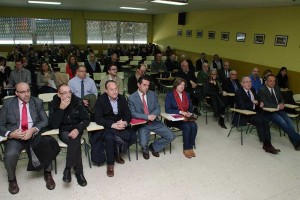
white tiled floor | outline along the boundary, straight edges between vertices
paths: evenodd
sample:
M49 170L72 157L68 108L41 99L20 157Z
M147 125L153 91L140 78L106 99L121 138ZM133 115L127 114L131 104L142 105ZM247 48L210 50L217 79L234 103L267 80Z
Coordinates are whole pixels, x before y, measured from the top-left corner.
M74 175L71 184L62 183L62 172L64 168L65 154L61 153L58 157L58 173L53 175L57 186L52 192L46 189L42 173L26 172L27 160L20 160L18 164L17 175L20 191L17 195L12 196L7 190L8 186L4 165L0 162L0 200L15 199L38 199L50 200L71 199L143 199L156 200L160 199L181 200L185 199L196 200L225 200L229 199L240 200L293 200L300 199L300 176L299 172L300 160L300 152L295 151L287 137L280 137L277 128L272 129L272 142L275 147L282 150L277 156L264 152L256 134L256 129L244 137L244 145L240 146L240 135L235 129L227 139L228 130L222 129L217 125L217 120L210 116L208 125L205 125L205 120L202 115L198 120L198 129L196 158L188 159L182 155L182 138L178 136L172 144L172 155L167 148L166 154L156 158L151 155L149 160L144 160L140 152L139 160L135 160L135 152L133 146L131 152L131 162L124 156L126 163L123 165L115 164L115 175L112 179L106 176L106 166L94 166L90 169L86 158L83 154L84 172L88 183L87 187L80 187L77 183ZM160 98L164 98L163 94Z

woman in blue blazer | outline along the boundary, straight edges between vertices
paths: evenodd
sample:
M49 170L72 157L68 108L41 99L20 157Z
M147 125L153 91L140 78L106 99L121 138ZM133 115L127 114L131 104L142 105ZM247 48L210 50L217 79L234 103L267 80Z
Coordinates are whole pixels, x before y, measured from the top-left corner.
M176 127L182 130L183 142L183 153L187 158L191 158L196 156L193 150L193 146L195 145L195 140L197 133L197 125L194 121L190 121L189 118L193 116L193 107L190 98L189 94L185 91L186 81L181 78L177 78L174 82L173 86L173 90L166 95L165 104L165 109L166 113L171 114L179 114L186 118L184 119L186 120L173 122L169 121L166 123L170 126Z

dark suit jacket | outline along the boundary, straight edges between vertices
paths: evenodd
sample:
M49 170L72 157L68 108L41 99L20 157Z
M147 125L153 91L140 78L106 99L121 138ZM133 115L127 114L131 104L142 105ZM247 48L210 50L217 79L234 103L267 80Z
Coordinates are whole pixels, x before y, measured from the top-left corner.
M284 100L280 92L280 91L279 87L275 86L274 89L275 95L277 99L278 103L278 104L274 104L272 100L271 94L269 90L265 84L259 91L258 97L259 95L259 100L264 103L264 107L275 108L277 108L280 103L284 103Z
M87 73L89 73L91 77L93 77L93 73L95 72L100 73L101 71L100 65L97 61L96 64L95 70L94 72L90 64L88 63L90 62L85 62L85 65Z
M218 66L216 62L214 60L213 63L213 67L214 69L218 69ZM222 59L219 59L221 65L221 69L223 69L223 64Z
M4 100L3 102L3 106L0 111L0 135L4 137L7 131L13 131L20 128L20 115L18 103L18 97L12 97L14 98L9 98ZM35 127L39 129L40 130L48 126L48 118L44 109L43 106L42 100L39 99L34 97L31 97L29 103L29 108L31 117L33 121L33 127Z
M235 93L234 87L232 81L228 78L226 78L222 83L222 87L223 91L230 93ZM241 85L239 80L237 79L236 78L235 82L238 88L241 88Z
M258 112L260 112L260 108L256 106L253 110L253 103L243 88L239 88L236 92L235 99L236 104L236 108L240 109L253 111ZM244 125L247 123L248 119L251 116L244 115L240 115L240 125ZM254 96L254 100L258 100L256 93L254 88L251 88L251 91ZM238 120L238 116L236 113L234 116L234 124L236 124L237 126Z
M199 59L197 60L196 61L196 69L194 70L199 71L203 70L202 69L203 62L204 64L205 62L208 63L208 61L206 60Z
M186 86L186 91L190 93L191 93L192 89L192 87L190 81L191 80L196 83L198 82L198 81L194 73L194 72L189 71L188 73L185 73L181 70L179 71L177 76L184 79L185 80L187 85Z
M135 90L136 92L138 88L137 84L137 80L135 74L133 75L132 76L128 78L128 94L131 94L135 92ZM151 77L150 76L151 82L150 80L149 90L155 91L155 84Z
M220 81L221 82L222 82L227 78L229 78L229 76L231 69L228 69L228 73L227 71L228 75L226 78L225 71L222 67L221 69L220 69L216 72L218 72L218 77Z
M148 115L147 115L144 113L143 104L140 96L139 95L138 91L135 92L129 96L128 100L129 108L131 112L133 118L138 118L146 120L148 120ZM149 114L153 114L154 115L159 116L161 111L157 96L155 92L148 90L147 95L147 104L149 112ZM158 120L158 118L155 119Z

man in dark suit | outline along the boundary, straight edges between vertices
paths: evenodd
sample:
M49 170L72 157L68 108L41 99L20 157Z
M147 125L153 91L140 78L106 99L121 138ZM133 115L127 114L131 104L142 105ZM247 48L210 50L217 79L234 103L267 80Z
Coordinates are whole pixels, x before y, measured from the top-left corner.
M230 67L230 63L227 61L226 60L223 64L223 68L219 69L218 72L218 79L219 79L222 84L223 82L226 78L230 78L230 71L231 71Z
M237 78L237 72L235 70L231 70L233 71L230 71L230 75L229 77L224 79L222 83L222 87L223 91L224 91L228 93L236 93L236 92L241 86L240 82ZM232 96L226 96L226 101L228 106L229 104L232 108L234 105L234 97Z
M202 67L204 63L208 63L208 61L206 59L206 54L205 53L201 53L200 57L197 61L196 59L196 71L202 71Z
M265 111L264 116L271 121L279 126L283 131L287 133L291 142L296 150L300 150L300 136L295 130L293 126L293 124L291 120L287 115L284 110L284 101L279 89L275 84L275 76L271 74L266 77L266 81L264 86L260 89L259 94L259 98L261 102L261 107L271 108L275 108L279 110L274 112L269 112Z
M101 72L100 64L97 61L97 59L94 53L92 52L90 52L88 58L87 62L84 63L84 65L86 68L87 73L89 73L90 77L93 78L93 74L94 72L99 73Z
M271 143L271 137L270 133L269 120L268 120L261 115L257 113L253 115L240 115L240 120L239 125L246 125L246 123L249 123L255 126L257 130L257 132L261 142L263 142L263 148L266 152L274 154L276 154L281 151L280 150L273 147ZM236 92L236 108L240 109L253 111L258 112L259 112L259 106L255 90L252 87L251 79L248 77L244 77L242 80L242 88L239 88ZM235 114L233 123L237 125L238 121L238 116L239 115Z
M108 80L105 84L105 91L97 100L95 106L95 122L100 125L104 126L105 130L95 133L96 134L102 134L105 145L107 168L107 176L111 177L114 176L114 163L115 161L120 164L124 164L126 162L121 158L120 154L122 151L126 151L128 149L116 149L114 142L114 138L117 136L119 137L127 143L126 147L130 146L136 142L136 134L129 126L132 117L126 100L123 95L118 94L118 87L116 82L112 80ZM91 141L95 135L94 134L91 136ZM102 142L101 140L97 142Z
M160 107L157 96L154 91L149 91L150 78L147 76L141 76L138 81L138 90L129 96L129 100L128 104L133 118L145 119L148 123L141 125L138 129L139 139L140 145L143 151L143 156L145 159L149 159L149 149L154 157L159 157L159 152L166 146L175 139L174 133L161 122L158 118L160 114ZM161 137L149 145L149 148L147 147L151 130Z
M215 54L213 58L213 60L210 66L211 70L214 69L219 70L217 69L221 69L223 68L223 64L222 60L219 56L218 54Z
M4 158L4 163L7 170L9 185L9 189L8 189L11 194L16 194L19 192L19 188L17 182L15 173L18 160L20 154L22 150L24 150L40 131L44 127L48 126L48 119L43 107L43 103L39 98L31 97L29 84L21 82L16 85L15 97L4 100L4 104L0 111L0 132L2 137L6 137L9 139L4 142L5 149ZM46 186L49 190L53 190L55 187L55 183L52 177L51 172L52 170L51 165L44 167L44 178L46 182Z

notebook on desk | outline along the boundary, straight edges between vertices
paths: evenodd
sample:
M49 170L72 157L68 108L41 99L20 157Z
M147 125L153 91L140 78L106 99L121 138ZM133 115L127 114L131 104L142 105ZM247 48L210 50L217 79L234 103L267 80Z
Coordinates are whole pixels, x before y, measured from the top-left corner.
M145 124L147 121L143 119L136 118L132 118L131 122L130 123L132 126L135 125Z

